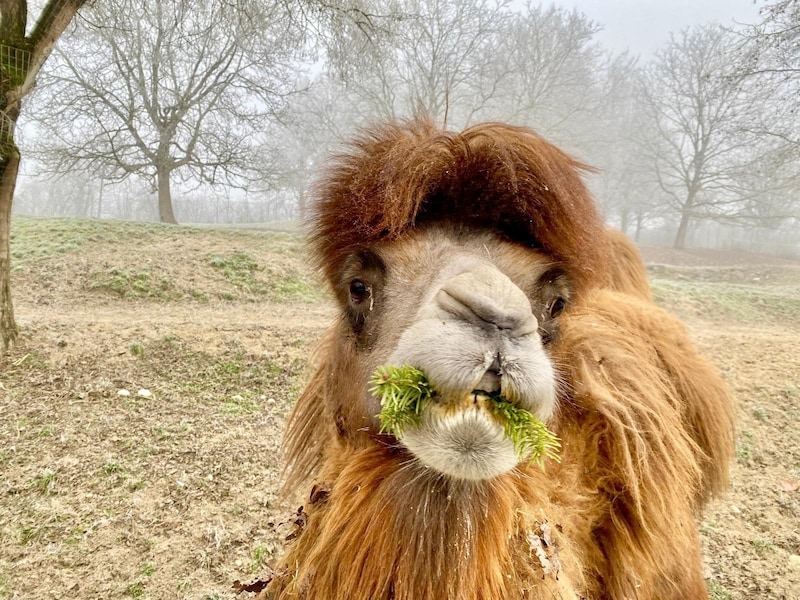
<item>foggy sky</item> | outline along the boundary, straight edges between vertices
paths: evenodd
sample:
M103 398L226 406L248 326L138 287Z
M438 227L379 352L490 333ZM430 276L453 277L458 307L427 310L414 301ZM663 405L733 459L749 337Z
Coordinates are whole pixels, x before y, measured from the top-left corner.
M756 4L751 0L555 0L554 4L568 8L576 8L603 27L603 31L597 35L597 39L609 48L619 51L629 49L634 53L646 57L668 41L670 32L676 33L689 26L714 21L726 26L732 26L735 22L751 24L758 21L758 10L763 4L763 0Z

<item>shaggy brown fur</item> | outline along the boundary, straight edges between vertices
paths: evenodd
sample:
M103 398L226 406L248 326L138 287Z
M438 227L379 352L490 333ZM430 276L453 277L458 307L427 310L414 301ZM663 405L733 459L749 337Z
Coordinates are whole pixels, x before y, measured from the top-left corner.
M513 240L541 248L565 265L578 289L603 280L608 254L602 219L579 174L587 168L529 130L498 123L482 124L456 134L440 130L424 120L409 124L390 124L373 130L354 142L354 152L339 158L318 190L320 201L316 207L314 245L323 270L331 282L336 283L343 259L355 248L383 241L399 240L408 229L432 221L456 221L497 231Z
M563 403L558 430L570 452L562 467L569 469L574 458L579 471L574 477L562 477L576 487L560 487L562 505L573 515L587 514L592 524L576 529L592 536L577 544L591 552L584 560L599 576L590 598L705 598L694 515L709 496L724 489L728 483L727 466L733 443L733 409L724 384L711 366L694 349L681 323L652 304L623 294L597 289L563 320L554 359L564 366L573 391Z
M547 251L580 284L573 304L560 317L559 335L549 351L564 380L553 430L562 438L562 463L548 462L544 469L525 465L489 481L461 482L437 476L377 433L372 419L362 406L370 370L361 363L346 319L337 320L316 354L318 368L291 414L286 436L289 492L310 480L316 483L305 509L306 523L280 563L264 597L285 600L489 600L550 599L677 600L706 598L695 518L707 499L727 486L727 466L733 443L732 407L724 383L694 349L681 323L651 303L639 254L613 253L627 264L624 269L609 269L610 247L627 249L630 244L607 234L578 177L579 165L528 131L494 124L472 128L460 135L438 132L425 122L377 129L340 162L322 188L315 245L331 285L340 285L340 270L348 253L372 243L403 243L404 233L428 220L462 220L470 226L484 219L503 235Z
M419 599L498 600L523 597L540 598L569 598L573 588L564 565L580 576L571 549L564 544L556 550L541 545L545 527L550 545L557 536L558 514L551 510L545 514L554 524L547 523L542 507L548 506L546 474L535 468L522 477L499 478L488 485L452 484L414 465L408 458L389 448L377 445L359 450L341 446L327 462L321 478L330 483L329 495L308 509L308 526L283 562L285 571L279 571L271 591L280 598L381 599L410 600ZM540 547L544 560L558 559L564 570L557 579L555 567L546 577L535 551Z

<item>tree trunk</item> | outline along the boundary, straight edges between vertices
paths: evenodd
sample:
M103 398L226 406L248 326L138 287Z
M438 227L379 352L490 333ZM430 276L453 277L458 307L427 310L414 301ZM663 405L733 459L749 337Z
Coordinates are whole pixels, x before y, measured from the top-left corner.
M12 204L20 157L18 150L14 146L3 148L0 141L0 207L0 347L3 353L11 347L17 338L18 330L14 315L10 284L10 225Z
M158 195L159 215L161 223L177 224L173 209L170 184L170 170L165 167L159 166L157 174L158 180Z
M10 286L10 226L12 205L20 159L19 150L14 141L14 131L21 107L21 100L34 86L37 74L51 52L56 42L85 0L48 0L30 35L26 37L27 5L26 0L1 0L0 5L0 43L8 54L2 54L6 64L0 65L0 354L9 349L16 339L18 330L14 317ZM12 55L14 59L13 65L10 60Z
M688 209L684 208L675 241L673 245L673 249L684 249L688 228L691 218L691 214Z
M99 185L98 196L97 218L100 219L102 218L103 206L104 184L104 181L101 177Z
M298 201L298 206L299 220L305 222L307 215L307 200L305 191L305 187L301 187L299 192Z
M636 224L635 235L634 239L637 244L640 242L640 236L643 225L644 220L644 216L640 211L636 215Z
M628 235L628 231L630 219L631 210L627 208L623 208L621 212L621 216L620 229L624 234Z

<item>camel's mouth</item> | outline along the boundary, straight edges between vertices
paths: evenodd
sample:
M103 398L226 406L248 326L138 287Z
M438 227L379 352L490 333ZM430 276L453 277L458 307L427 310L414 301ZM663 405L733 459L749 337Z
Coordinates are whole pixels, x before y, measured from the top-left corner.
M524 457L519 456L514 443L506 434L504 425L492 412L487 404L485 395L471 394L460 406L454 406L450 403L431 402L423 411L419 425L408 429L397 438L420 462L441 473L457 479L478 481L490 479L511 471Z
M529 460L540 461L545 457L557 459L558 440L532 413L502 396L500 390L489 392L478 388L467 394L442 394L433 388L423 372L407 365L402 367L387 366L377 369L373 377L373 391L381 396L382 411L378 416L382 432L392 434L423 464L451 477L473 481L490 479L512 470L519 462Z

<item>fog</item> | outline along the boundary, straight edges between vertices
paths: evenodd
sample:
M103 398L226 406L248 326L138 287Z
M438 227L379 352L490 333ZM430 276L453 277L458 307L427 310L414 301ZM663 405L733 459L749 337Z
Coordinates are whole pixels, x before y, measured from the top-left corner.
M747 250L800 258L800 121L796 113L800 88L800 58L797 54L800 5L792 0L675 2L560 2L552 5L486 0L427 0L245 3L146 1L147 10L131 0L110 0L87 6L44 67L34 93L27 98L16 132L24 161L13 204L15 214L107 218L188 223L265 223L303 219L313 184L331 153L363 126L423 113L455 130L487 119L528 126L598 170L586 180L610 223L643 244Z
M605 46L617 52L628 51L648 58L668 42L671 34L675 34L688 27L715 21L724 26L751 25L762 21L758 11L764 3L751 0L561 0L556 4L569 8L574 7L602 26L596 38Z

